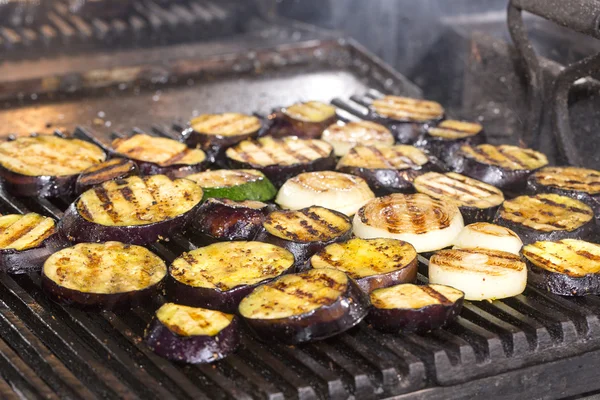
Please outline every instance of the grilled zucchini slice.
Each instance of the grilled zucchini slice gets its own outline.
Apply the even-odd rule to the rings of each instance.
[[[276,137],[295,136],[305,139],[318,139],[326,127],[335,122],[337,118],[336,113],[336,108],[330,105],[316,101],[309,101],[294,104],[276,111],[269,117],[271,125],[267,132],[270,135]]]
[[[280,247],[265,243],[240,241],[217,243],[185,253],[173,261],[169,269],[170,277],[167,288],[168,296],[178,303],[193,306],[198,306],[228,312],[235,312],[240,301],[255,288],[260,285],[294,270],[294,257],[290,252]]]
[[[234,315],[203,308],[190,307],[173,303],[165,303],[157,311],[145,334],[145,342],[155,353],[170,360],[194,364],[213,362],[224,358],[234,352],[240,344],[238,320]]]
[[[458,208],[454,203],[437,200],[423,194],[404,195],[400,194],[393,194],[388,196],[377,198],[369,202],[358,211],[353,220],[355,236],[365,239],[374,238],[389,238],[403,240],[413,245],[418,253],[438,250],[451,245],[454,239],[460,232],[464,225],[462,216]]]
[[[369,300],[356,284],[341,271],[333,269],[314,269],[303,273],[287,275],[259,287],[241,301],[238,312],[258,338],[267,342],[273,340],[289,344],[320,340],[339,334],[358,324],[368,312]]]
[[[278,191],[275,188],[262,172],[250,169],[245,170],[241,169],[237,170],[221,170],[207,171],[185,177],[195,182],[202,187],[204,194],[203,200],[210,198],[225,198],[236,201],[252,200],[259,201],[267,201],[273,199]]]
[[[515,296],[523,292],[527,282],[527,269],[525,264],[518,255],[497,250],[477,249],[452,249],[439,251],[430,258],[429,265],[429,283],[451,286],[464,292],[466,300],[492,300]]]
[[[510,229],[517,233],[523,242],[527,244],[542,240],[557,240],[565,238],[577,238],[585,240],[595,238],[597,234],[593,210],[584,203],[569,197],[553,194],[541,194],[533,196],[521,196],[505,201],[498,211],[494,222]]]
[[[430,172],[420,176],[415,179],[413,184],[417,192],[423,193],[440,200],[454,202],[459,208],[462,214],[465,223],[484,222],[491,221],[495,215],[500,205],[504,200],[504,195],[500,190],[492,186],[471,178],[455,173],[451,173],[442,174],[435,172]]]
[[[361,289],[367,293],[379,288],[415,281],[417,274],[417,252],[411,244],[399,240],[382,238],[374,239],[361,239],[355,238],[343,243],[335,243],[327,246],[322,250],[311,257],[310,262],[312,268],[332,268],[341,270],[354,279]]]
[[[184,230],[194,215],[202,199],[202,189],[192,181],[185,179],[171,179],[163,175],[155,175],[143,178],[135,176],[120,180],[108,181],[85,192],[68,208],[60,223],[59,230],[73,242],[89,242],[113,240],[136,244],[146,244],[169,236],[172,232]]]
[[[478,248],[503,251],[519,255],[523,245],[522,241],[516,233],[506,227],[490,223],[482,222],[466,225],[453,242],[455,250],[462,248],[471,249]]]
[[[279,187],[288,179],[303,172],[332,169],[335,164],[335,159],[332,146],[324,141],[309,139],[305,140],[292,137],[277,139],[270,137],[263,137],[256,140],[246,140],[226,150],[226,155],[231,166],[235,168],[245,168],[256,169],[264,173],[275,186]]]
[[[459,290],[449,286],[432,284],[428,285],[400,284],[393,286],[375,290],[370,294],[371,308],[367,317],[366,321],[376,329],[386,332],[425,332],[445,326],[459,315],[465,294]]]
[[[134,161],[128,159],[118,158],[114,158],[91,167],[82,172],[77,178],[75,188],[76,193],[80,194],[93,187],[107,181],[117,179],[123,179],[134,175],[138,175],[139,172],[137,166]]]
[[[53,136],[41,135],[34,137],[20,137],[14,140],[0,143],[0,175],[4,180],[4,187],[11,193],[18,196],[28,196],[47,197],[68,196],[73,194],[76,179],[80,173],[88,168],[104,161],[106,156],[102,149],[95,145],[78,139],[65,139]]]
[[[145,304],[161,290],[163,280],[167,274],[167,267],[162,259],[143,247],[110,241],[105,243],[83,243],[63,249],[49,257],[44,264],[42,271],[42,288],[55,301],[64,304],[95,308],[110,308]]]
[[[361,121],[344,123],[339,121],[331,125],[322,133],[321,139],[329,143],[333,146],[335,155],[341,157],[347,154],[354,146],[358,145],[382,147],[389,147],[394,145],[394,137],[388,128],[383,125],[369,121]]]
[[[358,209],[375,196],[365,181],[361,177],[330,171],[319,171],[300,174],[286,181],[278,192],[275,202],[282,208],[296,210],[315,205],[326,207],[350,216],[354,215]]]

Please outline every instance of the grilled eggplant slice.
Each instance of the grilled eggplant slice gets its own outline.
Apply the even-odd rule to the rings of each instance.
[[[310,262],[312,268],[332,268],[341,270],[354,279],[362,290],[369,293],[376,289],[415,281],[417,274],[417,252],[411,244],[399,240],[382,238],[376,239],[361,239],[355,238],[343,243],[335,243],[326,247],[318,253],[311,257]]]
[[[265,243],[240,241],[217,243],[185,253],[173,261],[169,269],[169,277],[167,288],[168,296],[178,303],[193,306],[205,307],[231,313],[235,312],[240,301],[258,286],[287,273],[294,272],[294,257],[290,252],[280,247]]]
[[[438,250],[451,245],[454,239],[460,232],[464,226],[462,215],[455,204],[434,199],[424,194],[404,195],[400,193],[374,199],[361,208],[354,217],[354,236],[365,239],[374,238],[389,238],[402,240],[412,244],[419,253]]]
[[[286,181],[278,192],[275,202],[282,208],[296,210],[315,205],[326,207],[350,216],[354,215],[356,211],[375,196],[365,181],[361,177],[330,171],[319,171],[300,174]]]
[[[277,191],[271,182],[260,171],[254,170],[221,170],[207,171],[185,177],[195,182],[202,187],[204,195],[203,200],[210,198],[226,198],[235,201],[253,200],[256,201],[268,201],[273,199],[277,193]]]
[[[362,177],[376,194],[381,195],[397,192],[413,192],[413,182],[416,177],[430,171],[441,171],[440,167],[422,151],[412,146],[400,145],[389,147],[378,147],[357,145],[338,161],[336,170],[346,173]]]
[[[445,120],[434,126],[427,126],[423,134],[415,145],[416,146],[423,149],[440,160],[452,169],[454,169],[458,159],[457,154],[463,145],[475,146],[484,143],[485,139],[482,126],[477,123],[455,120]]]
[[[239,202],[227,199],[219,199],[211,198],[201,205],[193,223],[193,227],[199,235],[202,243],[209,244],[220,241],[253,240],[262,229],[262,225],[267,215],[275,208],[265,203],[250,200]]]
[[[267,342],[272,340],[290,344],[320,340],[339,334],[358,324],[368,312],[369,302],[367,295],[363,293],[354,281],[341,271],[333,269],[314,269],[303,273],[287,275],[259,287],[241,301],[238,312],[258,338]]]
[[[167,274],[167,267],[162,259],[143,247],[110,241],[103,243],[82,243],[56,252],[47,259],[42,270],[42,288],[53,300],[62,304],[98,309],[144,305],[162,290],[162,284]]]
[[[116,155],[134,160],[137,164],[142,175],[150,175],[161,174],[169,176],[171,178],[181,178],[193,173],[199,172],[205,169],[208,164],[208,160],[204,151],[197,149],[190,149],[186,145],[175,140],[161,137],[156,137],[145,134],[137,134],[127,138],[117,138],[112,142],[112,146]]]
[[[276,111],[270,115],[271,125],[266,133],[274,137],[296,136],[305,139],[318,139],[326,128],[337,120],[336,108],[330,105],[316,101],[309,101],[294,104]]]
[[[4,181],[3,186],[11,193],[17,196],[55,197],[72,195],[75,188],[75,181],[80,173],[90,167],[100,163],[106,159],[106,155],[100,147],[78,139],[65,139],[54,136],[42,135],[34,137],[20,137],[15,140],[0,143],[0,176]]]
[[[442,106],[436,102],[397,96],[386,96],[382,98],[374,100],[371,106],[371,112],[375,114],[377,120],[384,123],[391,129],[395,136],[397,142],[405,144],[412,144],[418,139],[426,125],[434,125],[444,117],[444,110]]]
[[[165,175],[155,175],[143,178],[135,176],[120,180],[108,181],[85,192],[73,203],[69,206],[59,224],[59,231],[73,242],[97,242],[113,240],[134,244],[148,244],[167,237],[172,233],[185,230],[198,208],[202,198],[202,189],[192,181],[185,179],[172,180]]]
[[[349,217],[339,212],[318,206],[314,206],[294,211],[290,210],[276,211],[269,214],[263,223],[263,230],[257,235],[256,240],[262,241],[286,248],[295,256],[296,266],[300,269],[304,269],[310,257],[330,244],[350,239],[352,232],[352,225]]]
[[[527,178],[534,171],[548,164],[548,160],[544,154],[533,150],[509,145],[503,145],[495,146],[487,144],[483,144],[475,146],[463,145],[458,153],[458,158],[454,166],[455,171],[497,187],[507,194],[522,193],[526,187]]]
[[[574,167],[544,167],[529,176],[528,181],[528,190],[531,194],[546,193],[553,193],[571,197],[587,204],[593,209],[597,218],[600,218],[600,171]]]
[[[523,244],[521,240],[517,234],[506,227],[490,223],[482,222],[466,225],[453,242],[455,249],[465,248],[466,249],[473,249],[478,248],[503,251],[519,255]]]
[[[131,160],[120,158],[114,158],[91,167],[82,172],[77,178],[75,188],[76,194],[80,194],[93,187],[107,181],[117,179],[123,179],[131,176],[138,175],[139,171],[136,164]]]
[[[501,190],[477,180],[455,173],[451,173],[442,174],[435,172],[429,172],[418,177],[414,180],[413,184],[417,192],[423,193],[440,200],[453,202],[458,206],[462,214],[465,223],[484,222],[491,221],[494,217],[500,205],[504,200],[504,196]]]
[[[264,173],[275,186],[279,187],[288,179],[300,173],[304,172],[334,169],[335,159],[331,145],[323,141],[310,139],[306,140],[289,137],[278,139],[270,137],[264,137],[257,140],[246,140],[226,150],[226,155],[232,167],[241,168],[254,168]]]
[[[222,359],[235,352],[240,342],[237,318],[233,315],[202,308],[197,308],[171,303],[166,303],[157,310],[154,318],[145,333],[145,342],[155,353],[170,360],[192,364],[209,363]]]
[[[477,249],[451,249],[439,251],[431,257],[429,263],[429,282],[433,284],[440,284],[450,286],[463,291],[467,300],[492,300],[515,296],[523,292],[527,282],[527,269],[525,264],[518,255],[497,250]]]
[[[596,295],[600,294],[600,245],[576,239],[564,239],[556,242],[548,241],[542,241],[527,245],[523,249],[523,255],[526,259],[529,270],[528,279],[531,284],[552,293],[564,296],[575,296]]]
[[[321,139],[329,143],[333,146],[335,155],[341,157],[347,154],[353,147],[357,145],[381,147],[390,147],[394,145],[394,137],[388,128],[380,124],[369,121],[361,121],[344,123],[339,121],[331,125],[322,133]]]
[[[0,216],[0,271],[13,274],[19,274],[33,272],[39,272],[45,260],[52,254],[67,245],[68,242],[56,233],[55,222],[52,218],[44,217],[35,213],[29,213],[24,215],[13,214]]]
[[[567,238],[576,238],[586,240],[595,239],[597,234],[593,210],[583,202],[568,197],[555,194],[541,194],[533,196],[520,196],[504,202],[498,211],[494,223],[507,227],[519,235],[524,244],[527,244],[542,240],[557,240]]]
[[[465,294],[461,291],[450,286],[432,284],[428,285],[401,284],[376,290],[370,294],[371,308],[365,321],[375,328],[385,332],[425,332],[445,326],[458,316],[462,307]]]

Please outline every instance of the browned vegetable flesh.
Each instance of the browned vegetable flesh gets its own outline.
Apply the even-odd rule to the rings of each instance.
[[[394,145],[394,137],[388,128],[380,124],[369,121],[353,122],[343,123],[339,122],[331,125],[323,132],[321,139],[331,144],[334,148],[336,156],[343,156],[353,147],[357,145],[374,146],[380,146],[384,147]]]
[[[122,155],[135,160],[153,163],[163,167],[177,165],[189,165],[198,164],[205,161],[206,157],[203,151],[198,149],[190,149],[184,144],[172,139],[151,136],[146,134],[137,134],[129,138],[118,138],[113,141],[112,146],[116,152]]]
[[[533,173],[531,178],[536,183],[543,186],[592,194],[600,194],[600,171],[582,168],[572,167],[545,167]]]
[[[309,102],[297,103],[282,109],[283,114],[291,119],[304,122],[318,123],[330,120],[336,116],[336,108],[330,105],[316,101],[307,101]]]
[[[373,111],[381,116],[395,120],[401,121],[420,122],[425,122],[442,118],[444,114],[444,110],[442,106],[436,102],[397,96],[387,96],[373,101],[372,106]]]
[[[399,145],[388,147],[379,147],[358,145],[350,150],[347,155],[343,156],[338,163],[337,169],[342,169],[345,167],[357,167],[371,169],[385,169],[402,170],[414,168],[419,168],[428,162],[429,160],[425,153],[415,147],[407,145]]]
[[[480,163],[484,164],[497,166],[509,170],[526,170],[531,171],[543,167],[549,163],[545,155],[532,149],[521,148],[516,146],[506,145],[501,145],[497,146],[486,144],[476,146],[463,146],[461,149],[463,155]]]
[[[35,213],[29,213],[24,215],[11,214],[0,217],[0,249],[26,250],[40,246],[44,241],[56,232],[54,219],[45,217]]]
[[[444,120],[435,126],[427,128],[427,133],[432,136],[448,140],[454,140],[467,138],[479,134],[483,128],[480,124],[471,122],[452,120]]]
[[[348,218],[342,214],[319,206],[315,206],[295,211],[276,211],[271,213],[266,219],[263,225],[267,232],[276,237],[286,240],[300,242],[329,241],[346,233],[352,228]]]
[[[76,192],[80,194],[94,186],[113,179],[122,179],[133,175],[137,175],[137,165],[131,160],[120,158],[114,158],[91,167],[82,172],[77,179],[76,184]]]
[[[195,131],[202,134],[227,137],[245,135],[251,134],[257,132],[261,127],[261,122],[257,117],[238,113],[224,113],[222,114],[204,114],[192,119],[190,123],[191,128]]]
[[[250,140],[244,141],[226,151],[226,155],[231,159],[240,162],[246,163],[256,168],[271,166],[273,165],[284,166],[307,163],[323,158],[328,157],[332,151],[332,147],[327,143],[320,140],[288,138],[276,139],[269,137],[264,137],[257,140]]]

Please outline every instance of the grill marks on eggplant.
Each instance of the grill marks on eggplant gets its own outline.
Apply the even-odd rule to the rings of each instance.
[[[347,233],[351,228],[351,224],[347,218],[343,215],[334,211],[321,207],[316,206],[294,211],[275,211],[268,215],[263,225],[266,231],[276,237],[286,240],[297,242],[302,242],[329,241]]]
[[[427,307],[433,305],[441,305],[448,306],[458,301],[464,297],[464,292],[449,286],[432,284],[428,285],[402,284],[391,287],[376,290],[370,294],[371,303],[375,307],[381,309],[417,309]]]
[[[477,146],[470,146],[466,145],[461,147],[461,151],[463,155],[476,161],[484,164],[496,166],[510,170],[534,170],[543,167],[549,163],[545,155],[531,149],[527,149],[509,145],[502,145],[496,146],[488,144],[482,144]]]
[[[521,196],[504,202],[498,213],[499,218],[539,231],[547,232],[559,230],[572,231],[582,226],[591,221],[594,216],[592,209],[587,205],[577,200],[564,196],[553,194],[540,194],[533,196]]]
[[[434,127],[427,128],[427,133],[432,136],[439,137],[443,139],[452,140],[462,139],[477,135],[482,131],[483,127],[479,124],[470,122],[454,120],[444,120]]]
[[[202,200],[202,191],[200,187],[191,181],[183,179],[172,180],[163,175],[155,175],[150,177],[142,178],[135,176],[123,180],[109,181],[83,193],[76,203],[77,211],[87,220],[98,224],[110,226],[122,226],[145,225],[166,220],[182,214],[190,210]]]
[[[536,183],[543,186],[552,187],[565,190],[582,192],[590,194],[600,194],[600,172],[595,170],[573,167],[545,167],[534,173],[530,179]]]
[[[396,120],[418,122],[425,122],[442,118],[444,114],[444,109],[439,103],[431,101],[395,96],[386,96],[382,98],[374,100],[371,107],[373,111],[382,116]]]
[[[45,135],[34,137],[20,137],[12,141],[7,141],[0,144],[0,165],[9,170],[16,173],[29,176],[64,176],[78,174],[90,167],[104,161],[106,157],[105,153],[96,145],[77,139],[66,139]]]
[[[537,242],[523,247],[523,255],[535,266],[550,272],[567,275],[571,277],[579,278],[591,274],[596,274],[600,273],[600,245],[576,239],[564,239],[556,242],[546,241]]]
[[[199,133],[218,136],[237,136],[250,134],[258,131],[261,127],[261,122],[257,117],[238,113],[224,113],[220,114],[204,114],[192,119],[189,124],[193,130]]]
[[[359,167],[371,169],[393,169],[400,170],[420,167],[427,163],[429,160],[425,153],[415,147],[407,145],[398,145],[390,147],[384,147],[366,146],[358,145],[353,148],[344,156],[340,160],[336,168],[339,169],[346,167]]]
[[[201,149],[190,149],[184,144],[172,139],[151,136],[146,134],[137,134],[129,138],[118,138],[113,141],[112,146],[116,152],[129,158],[140,161],[153,163],[163,167],[178,165],[193,165],[203,163],[206,159],[206,155]]]
[[[419,192],[426,194],[434,198],[448,200],[455,202],[459,206],[463,206],[479,208],[488,208],[500,205],[504,200],[504,195],[500,190],[492,186],[477,180],[455,173],[450,173],[442,174],[434,172],[429,172],[416,178],[414,182],[415,189]]]
[[[125,178],[131,175],[136,174],[137,168],[136,164],[131,160],[120,158],[114,158],[91,167],[82,172],[78,178],[76,184],[78,188],[88,188],[112,179]]]
[[[23,215],[17,215],[15,214],[0,216],[0,249],[5,249],[24,250],[34,248],[39,246],[56,231],[54,220],[35,213],[30,213]]]
[[[265,179],[265,176],[260,171],[254,170],[249,170],[239,169],[237,170],[219,170],[207,171],[195,174],[189,175],[186,178],[198,183],[203,188],[220,188],[236,186]]]
[[[389,129],[380,124],[369,121],[359,121],[344,123],[340,122],[330,125],[322,134],[321,139],[331,144],[334,148],[335,156],[343,156],[353,147],[357,145],[374,146],[378,146],[385,147],[393,145],[395,140]]]
[[[172,303],[165,303],[156,311],[156,318],[171,331],[177,335],[186,337],[193,336],[214,336],[230,325],[234,317],[234,315],[208,309],[191,307]]]
[[[331,145],[321,140],[307,139],[299,139],[291,137],[276,139],[269,137],[265,137],[254,140],[246,140],[231,148],[227,149],[226,154],[229,158],[240,162],[247,163],[257,168],[275,165],[280,165],[287,166],[307,163],[322,158],[328,157],[332,151]]]
[[[226,242],[217,243],[185,253],[173,262],[169,271],[170,275],[177,281],[192,287],[215,288],[221,291],[227,291],[239,286],[254,285],[266,280],[272,279],[288,271],[294,265],[294,258],[292,254],[283,248],[269,244],[257,242]]]
[[[325,121],[336,116],[336,108],[330,105],[316,101],[307,101],[309,102],[297,103],[283,109],[282,110],[283,114],[291,118],[299,121],[316,123]]]

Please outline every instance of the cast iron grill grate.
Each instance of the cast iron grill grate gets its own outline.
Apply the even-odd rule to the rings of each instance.
[[[445,329],[425,334],[382,334],[363,324],[337,337],[317,343],[295,346],[264,344],[244,333],[241,348],[235,355],[212,365],[178,365],[158,357],[149,350],[142,341],[143,332],[153,313],[155,305],[124,312],[90,313],[56,304],[47,299],[39,287],[39,277],[0,275],[0,395],[9,398],[15,392],[27,398],[178,398],[213,399],[288,398],[311,399],[326,398],[343,399],[353,395],[356,399],[378,398],[417,391],[425,387],[454,384],[600,348],[600,299],[595,296],[573,299],[559,297],[531,288],[513,298],[491,302],[467,302],[458,320]],[[72,199],[17,199],[0,190],[0,213],[35,211],[58,218]],[[169,261],[183,252],[195,248],[197,243],[193,236],[175,235],[167,241],[151,245],[151,249]],[[341,119],[356,119],[368,115],[364,105],[380,93],[371,90],[359,103],[337,99],[332,102],[339,107]],[[176,138],[181,127],[176,123],[173,128],[155,127],[153,134]],[[421,258],[420,281],[425,283],[426,259]],[[76,135],[94,137],[90,129],[78,128]]]

